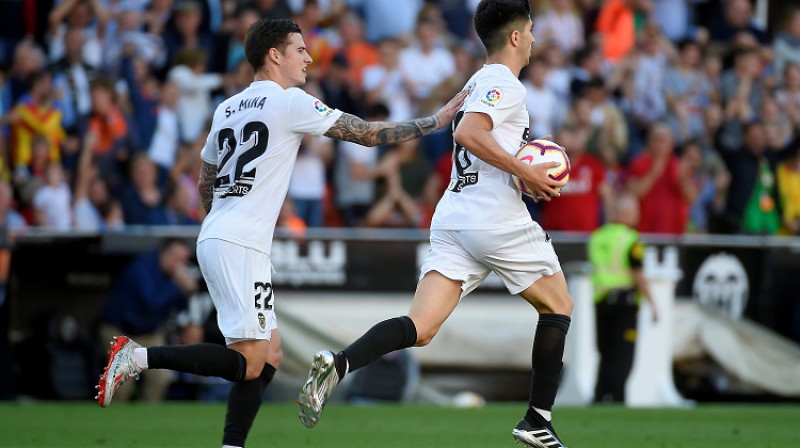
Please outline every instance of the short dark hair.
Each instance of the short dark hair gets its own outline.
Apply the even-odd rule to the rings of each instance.
[[[477,7],[474,19],[474,27],[488,54],[492,54],[500,50],[504,47],[507,35],[510,31],[509,26],[521,20],[530,20],[531,14],[529,0],[481,0]]]
[[[265,63],[265,59],[266,55],[271,48],[276,48],[282,53],[288,45],[289,34],[294,33],[301,34],[301,29],[294,21],[287,19],[279,19],[263,18],[253,24],[249,29],[246,36],[244,45],[246,58],[250,64],[254,71],[258,71]]]

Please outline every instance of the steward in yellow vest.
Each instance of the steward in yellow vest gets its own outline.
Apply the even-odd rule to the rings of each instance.
[[[642,295],[650,300],[649,292],[642,268],[644,247],[635,228],[638,222],[638,201],[629,195],[619,196],[613,205],[611,221],[593,232],[588,242],[588,257],[593,269],[591,278],[593,283],[596,314],[597,346],[601,357],[595,394],[595,402],[624,402],[625,383],[632,366],[637,332],[636,328],[639,300]]]

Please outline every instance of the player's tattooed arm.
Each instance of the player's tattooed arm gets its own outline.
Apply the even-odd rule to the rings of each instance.
[[[366,146],[374,146],[385,144],[398,143],[427,135],[445,126],[449,125],[471,91],[466,89],[457,94],[434,115],[405,122],[368,122],[358,117],[345,113],[341,116],[325,134],[331,138],[348,141]]]
[[[398,143],[427,135],[442,127],[436,115],[404,122],[368,122],[354,115],[344,113],[324,135],[334,139],[348,141],[365,146],[374,146],[385,144]]]
[[[198,186],[198,190],[201,201],[206,213],[210,212],[212,206],[214,185],[216,180],[217,169],[216,165],[207,163],[204,160],[199,175]]]

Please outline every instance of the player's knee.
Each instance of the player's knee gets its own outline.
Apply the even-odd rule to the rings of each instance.
[[[570,295],[566,293],[566,295],[558,300],[554,305],[554,313],[569,316],[571,316],[574,308],[574,304],[572,299]]]
[[[277,369],[279,367],[283,357],[283,353],[280,348],[276,350],[270,350],[267,355],[266,363],[271,365]]]
[[[422,331],[418,330],[417,340],[415,346],[418,347],[422,347],[427,345],[431,343],[437,332],[438,331],[431,329],[427,329]]]
[[[259,363],[258,361],[252,363],[248,362],[246,371],[245,380],[246,381],[254,380],[259,378],[264,367],[264,362]]]

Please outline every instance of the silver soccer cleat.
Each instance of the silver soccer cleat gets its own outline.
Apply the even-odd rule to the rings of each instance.
[[[315,354],[313,360],[309,375],[301,390],[297,403],[299,407],[299,417],[304,426],[308,428],[313,428],[318,421],[323,408],[327,400],[331,395],[338,384],[340,380],[335,368],[335,358],[333,353],[329,351],[320,351]]]
[[[529,447],[538,448],[566,448],[562,443],[550,425],[545,426],[533,427],[525,419],[521,419],[512,431],[515,442]]]
[[[139,368],[132,358],[133,350],[142,346],[125,336],[117,336],[111,343],[111,349],[108,351],[109,357],[108,363],[100,377],[99,383],[96,387],[98,393],[96,399],[101,407],[105,407],[109,406],[112,400],[113,395],[120,385],[132,379],[137,380],[143,369]]]

